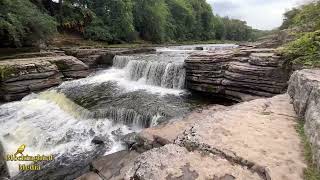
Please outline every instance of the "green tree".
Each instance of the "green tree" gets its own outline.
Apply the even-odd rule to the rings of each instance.
[[[167,5],[164,0],[135,0],[134,3],[134,24],[136,29],[140,34],[140,36],[144,39],[159,43],[163,42],[166,40],[167,36],[166,32],[168,25],[170,13],[169,12]]]
[[[40,10],[36,5],[32,3],[28,0],[0,0],[0,38],[1,46],[13,46],[18,47],[31,45],[42,39],[44,40],[48,38],[56,32],[56,23],[54,19]]]

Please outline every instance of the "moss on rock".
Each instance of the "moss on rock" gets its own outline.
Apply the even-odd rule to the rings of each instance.
[[[6,65],[0,65],[0,81],[4,81],[3,80],[7,79],[14,74],[18,73],[17,72],[17,71],[14,67]]]

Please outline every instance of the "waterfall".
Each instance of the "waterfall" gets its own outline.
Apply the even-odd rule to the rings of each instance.
[[[185,80],[186,72],[184,68],[184,62],[163,61],[160,59],[162,61],[141,60],[134,57],[126,56],[116,56],[114,59],[114,67],[124,69],[126,72],[127,78],[132,81],[138,81],[150,85],[156,86],[173,89],[183,89],[185,85]]]
[[[125,67],[132,58],[129,56],[115,56],[113,60],[113,67],[121,69]]]
[[[98,119],[105,118],[112,119],[114,123],[120,124],[124,124],[130,126],[141,128],[148,128],[148,127],[156,125],[157,119],[161,118],[161,116],[152,114],[147,112],[144,114],[140,114],[134,110],[130,109],[123,108],[109,107],[108,108],[95,111],[94,116],[94,117]]]

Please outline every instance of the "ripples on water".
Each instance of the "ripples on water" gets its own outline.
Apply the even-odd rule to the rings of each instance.
[[[120,136],[133,132],[137,132],[144,128],[149,127],[176,117],[185,115],[193,109],[195,101],[188,98],[188,92],[184,90],[185,78],[184,60],[195,47],[186,46],[181,48],[175,47],[169,49],[161,48],[157,54],[125,56],[115,56],[113,68],[97,72],[88,77],[83,79],[65,82],[58,87],[36,94],[32,94],[19,101],[5,104],[0,106],[0,123],[1,127],[0,138],[7,152],[14,153],[21,144],[27,144],[26,150],[30,155],[45,154],[52,154],[56,155],[56,161],[52,162],[45,166],[44,171],[31,174],[20,174],[15,178],[27,177],[33,179],[44,179],[48,178],[57,179],[71,179],[83,171],[87,164],[99,155],[107,154],[121,150],[125,148],[120,141]],[[101,148],[92,144],[91,140],[97,136],[105,139],[106,145]],[[11,175],[17,174],[17,163],[8,162]]]

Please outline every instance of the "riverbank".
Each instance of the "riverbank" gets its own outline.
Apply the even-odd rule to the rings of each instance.
[[[296,116],[292,106],[288,95],[281,95],[268,99],[260,99],[238,104],[231,107],[213,106],[200,112],[194,112],[181,121],[171,123],[162,126],[144,130],[138,135],[138,139],[144,139],[143,144],[140,140],[140,149],[148,149],[149,145],[156,144],[163,147],[156,147],[141,154],[128,155],[130,160],[121,166],[117,166],[117,160],[110,161],[115,155],[106,156],[93,162],[93,166],[97,169],[101,176],[107,179],[115,179],[122,178],[129,179],[133,177],[140,179],[185,179],[188,177],[194,179],[257,179],[271,180],[269,179],[296,180],[303,179],[303,171],[306,166],[303,157],[303,151],[299,137],[295,129],[297,122]],[[77,179],[81,180],[90,179],[101,179],[96,173],[89,173]],[[113,167],[118,167],[117,171],[112,171]],[[132,147],[139,147],[136,145]]]

